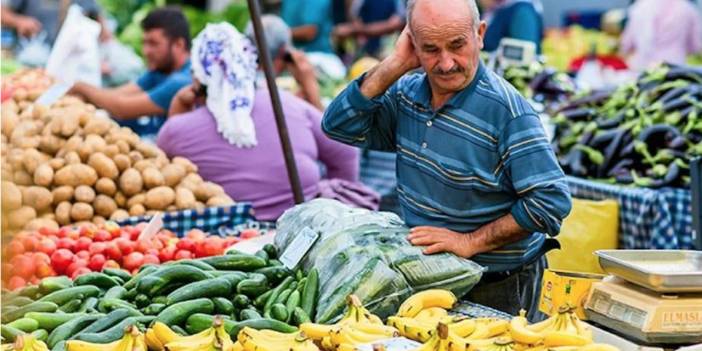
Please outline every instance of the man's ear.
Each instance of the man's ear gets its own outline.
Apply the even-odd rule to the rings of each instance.
[[[188,51],[187,46],[186,40],[183,38],[179,38],[175,41],[175,45],[179,48],[184,51]]]
[[[478,33],[477,33],[479,40],[479,45],[481,50],[483,49],[484,45],[484,39],[487,28],[487,25],[485,21],[481,21],[478,28]]]

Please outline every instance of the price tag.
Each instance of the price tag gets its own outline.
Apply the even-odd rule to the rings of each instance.
[[[280,258],[280,260],[288,269],[294,269],[311,248],[318,239],[320,234],[306,227],[302,229],[296,238],[291,243],[283,253]]]
[[[71,86],[70,84],[62,83],[56,83],[43,93],[35,102],[37,104],[46,106],[50,106],[63,96],[70,90]]]
[[[155,214],[140,234],[138,238],[139,241],[144,240],[150,240],[163,226],[163,214],[159,212],[159,213]]]

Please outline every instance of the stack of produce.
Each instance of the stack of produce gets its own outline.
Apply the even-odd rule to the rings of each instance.
[[[100,224],[109,219],[118,220],[133,216],[148,215],[156,212],[230,205],[234,203],[219,185],[204,181],[197,173],[197,166],[180,156],[169,160],[163,151],[151,144],[143,142],[128,127],[120,128],[114,121],[96,115],[95,107],[72,97],[64,97],[50,107],[33,104],[19,98],[15,92],[15,98],[2,104],[2,189],[3,229],[14,231],[21,229],[33,230],[44,227],[57,229],[59,225],[90,222]]]
[[[577,88],[574,80],[567,74],[546,66],[538,62],[534,62],[528,65],[520,66],[513,65],[508,67],[501,73],[503,77],[519,91],[524,96],[537,102],[545,104],[547,108],[554,105],[563,103],[575,93]]]
[[[665,65],[645,73],[634,83],[623,86],[614,91],[596,92],[588,96],[574,99],[561,109],[554,121],[557,125],[555,150],[561,156],[560,163],[566,173],[574,176],[608,180],[622,184],[632,184],[643,187],[686,187],[689,183],[689,160],[702,154],[702,70],[698,68]]]
[[[197,229],[190,231],[180,240],[170,231],[162,230],[149,239],[138,240],[145,224],[120,227],[113,222],[108,222],[103,226],[62,227],[58,230],[45,228],[32,232],[21,232],[14,236],[4,248],[3,256],[6,260],[2,268],[4,286],[11,290],[23,287],[28,283],[38,284],[39,279],[51,276],[64,275],[74,278],[80,275],[94,271],[98,272],[106,268],[122,268],[134,273],[144,264],[156,264],[174,260],[221,255],[226,248],[238,242],[241,238],[235,237],[222,238],[218,236],[209,236]],[[250,234],[243,238],[251,238]]]
[[[546,58],[546,63],[550,66],[562,71],[566,71],[573,60],[593,52],[593,51],[599,56],[606,56],[616,53],[618,42],[617,38],[600,31],[588,29],[578,26],[571,26],[565,29],[551,29],[547,30],[542,45],[543,54]]]
[[[53,84],[53,79],[47,75],[45,71],[41,69],[23,69],[6,76],[3,74],[1,94],[2,103],[11,97],[17,101],[35,100],[47,89]],[[5,64],[5,60],[3,58],[3,68]],[[3,128],[5,127],[3,123]]]

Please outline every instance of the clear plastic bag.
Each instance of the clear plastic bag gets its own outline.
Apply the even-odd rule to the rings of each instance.
[[[299,231],[306,227],[320,233],[320,238],[300,263],[306,271],[313,267],[319,269],[320,292],[315,320],[320,323],[331,322],[340,318],[345,308],[346,297],[350,294],[356,294],[370,311],[384,318],[395,313],[401,302],[415,292],[432,288],[442,288],[451,290],[458,296],[463,296],[479,281],[484,269],[476,263],[451,254],[423,255],[420,247],[413,246],[406,239],[409,230],[396,214],[371,211],[351,208],[336,201],[325,199],[318,199],[295,207],[285,212],[277,222],[276,245],[284,251]]]

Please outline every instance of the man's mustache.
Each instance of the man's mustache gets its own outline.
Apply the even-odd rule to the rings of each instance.
[[[459,66],[455,66],[450,69],[446,71],[442,69],[437,67],[432,70],[432,73],[438,75],[449,75],[457,73],[461,73],[465,70],[461,67]]]

